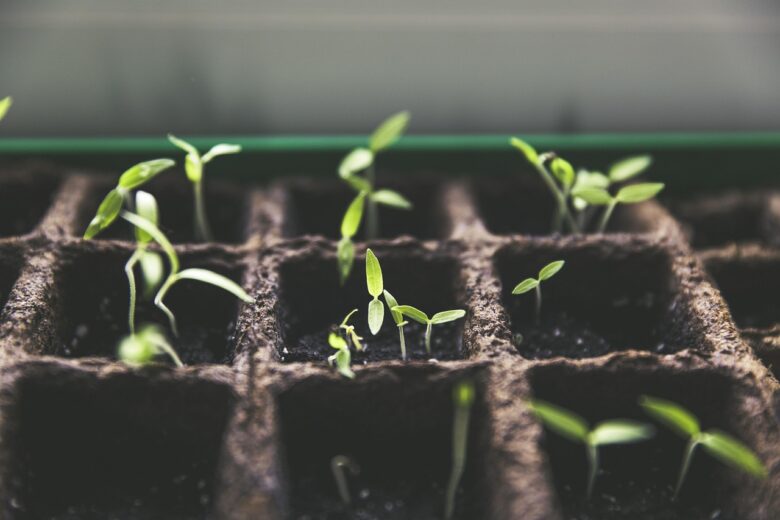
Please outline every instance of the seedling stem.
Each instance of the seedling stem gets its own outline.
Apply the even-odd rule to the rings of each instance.
[[[429,318],[424,312],[410,305],[393,306],[391,310],[399,313],[410,318],[419,323],[426,325],[425,342],[426,351],[430,356],[431,352],[431,346],[432,326],[435,324],[441,324],[457,320],[464,317],[466,313],[465,310],[451,310],[439,312]]]
[[[453,516],[455,508],[455,496],[465,468],[467,453],[467,446],[470,415],[475,395],[475,389],[472,381],[466,380],[458,383],[453,389],[454,412],[452,444],[452,457],[453,461],[447,487],[445,502],[445,520],[450,520]]]
[[[345,472],[345,468],[354,476],[358,475],[360,471],[359,466],[349,457],[342,455],[336,455],[331,460],[331,470],[333,474],[341,500],[347,506],[351,505],[351,496]]]
[[[539,272],[537,278],[528,278],[516,285],[512,292],[513,295],[523,294],[533,289],[535,290],[535,322],[537,326],[541,323],[541,311],[542,299],[541,286],[542,282],[551,278],[559,272],[563,267],[565,263],[562,259],[550,263],[543,267]]]

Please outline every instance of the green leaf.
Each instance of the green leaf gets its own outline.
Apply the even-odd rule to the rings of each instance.
[[[356,148],[344,157],[338,168],[339,174],[342,179],[346,179],[354,174],[367,168],[373,163],[374,155],[372,151],[365,148]]]
[[[216,157],[225,155],[241,153],[242,148],[240,145],[228,144],[218,144],[212,147],[202,158],[202,163],[208,163]]]
[[[366,192],[360,192],[350,204],[343,218],[341,225],[341,233],[342,237],[352,238],[358,231],[363,215]]]
[[[0,120],[2,120],[5,116],[12,105],[13,101],[11,97],[9,96],[0,100]]]
[[[539,285],[539,281],[533,278],[527,278],[515,286],[512,292],[512,294],[516,295],[523,294],[530,291],[534,289]]]
[[[115,221],[121,210],[124,201],[124,197],[122,193],[119,189],[112,189],[106,196],[101,203],[94,218],[90,222],[84,236],[85,239],[91,239],[100,232],[107,228]]]
[[[391,315],[396,325],[400,325],[404,321],[403,314],[397,311],[391,310],[399,305],[396,300],[386,289],[383,292],[386,304],[391,311]]]
[[[592,205],[606,205],[612,203],[612,197],[607,190],[601,188],[585,187],[583,188],[577,188],[572,191],[572,196],[582,199]]]
[[[195,268],[189,268],[182,271],[175,275],[177,279],[186,279],[198,281],[218,287],[232,294],[246,303],[251,303],[254,301],[239,285],[223,275],[205,269]]]
[[[565,261],[561,260],[557,260],[550,263],[541,269],[538,276],[538,280],[541,281],[547,280],[552,277],[556,274],[564,267]]]
[[[470,408],[474,401],[475,397],[475,387],[473,381],[469,380],[465,380],[457,383],[453,389],[453,399],[455,406],[464,409]]]
[[[401,209],[411,209],[413,204],[400,194],[391,190],[383,189],[373,192],[370,196],[371,200],[377,203]]]
[[[514,147],[520,150],[525,156],[528,161],[534,164],[538,163],[538,154],[534,148],[529,144],[522,140],[516,137],[512,137],[510,140],[510,144]]]
[[[332,331],[329,335],[328,341],[330,346],[335,349],[348,349],[348,344],[344,338],[337,334]]]
[[[399,305],[390,309],[399,312],[403,315],[408,317],[417,322],[423,324],[427,324],[429,320],[426,314],[420,310],[412,306],[408,305]]]
[[[569,187],[573,185],[575,178],[574,170],[571,164],[563,158],[557,157],[551,161],[551,169],[556,178],[560,181],[563,186]]]
[[[430,320],[431,324],[440,324],[449,322],[457,320],[463,318],[466,314],[466,310],[449,310],[445,311],[439,312],[433,315]]]
[[[368,323],[370,331],[374,335],[378,334],[382,326],[384,319],[384,305],[379,299],[374,299],[369,302],[368,311]]]
[[[608,177],[602,173],[598,172],[592,172],[582,169],[578,171],[575,183],[575,189],[588,187],[591,188],[601,188],[605,189],[609,187],[610,181]]]
[[[360,192],[371,192],[371,184],[365,179],[357,175],[353,175],[343,179],[346,183],[350,185],[355,191]]]
[[[349,349],[340,349],[335,355],[336,365],[337,363],[337,368],[340,374],[345,377],[351,379],[355,379],[355,373],[351,369],[351,354]]]
[[[342,237],[337,246],[337,256],[340,279],[340,283],[343,285],[348,278],[353,266],[355,255],[355,251],[354,244],[350,237]]]
[[[150,222],[157,226],[158,224],[158,208],[156,200],[152,194],[142,191],[138,191],[136,194],[136,213]],[[148,244],[152,239],[151,235],[150,235],[141,229],[136,227],[136,241],[141,244]]]
[[[147,340],[140,332],[137,334],[131,334],[122,339],[119,345],[118,352],[118,356],[121,361],[131,366],[139,367],[144,366],[152,362],[157,353],[157,350],[152,343]]]
[[[185,172],[189,181],[195,183],[201,182],[203,175],[203,164],[201,158],[198,156],[189,154],[185,156]]]
[[[760,478],[765,478],[767,474],[766,469],[763,464],[753,452],[746,446],[726,433],[715,430],[710,430],[701,435],[699,442],[703,445],[708,452],[725,463]]]
[[[154,224],[143,218],[133,213],[124,210],[121,214],[123,218],[135,226],[139,227],[150,235],[160,246],[166,254],[171,265],[171,273],[176,274],[179,269],[179,260],[174,248],[167,238]]]
[[[664,187],[664,183],[643,183],[639,184],[635,184],[623,187],[617,194],[616,198],[620,203],[629,204],[642,202],[650,199],[656,196]]]
[[[139,257],[139,264],[141,269],[144,288],[144,295],[148,297],[152,295],[155,289],[162,283],[164,276],[164,266],[162,258],[158,253],[150,251],[146,251]]]
[[[638,175],[647,169],[652,164],[652,158],[647,155],[643,155],[639,156],[629,157],[615,163],[610,167],[609,174],[609,179],[613,182],[623,182],[632,178]]]
[[[371,249],[367,249],[366,256],[366,281],[369,294],[375,298],[378,298],[383,292],[383,278],[380,264],[377,258]]]
[[[198,150],[192,145],[186,141],[177,137],[174,135],[169,133],[167,137],[169,141],[177,147],[184,151],[189,155],[193,155],[197,157],[200,157]]]
[[[410,113],[407,111],[402,111],[391,116],[381,123],[372,134],[369,141],[369,147],[374,152],[378,152],[389,147],[397,141],[400,136],[404,133],[410,119]]]
[[[652,425],[637,422],[628,420],[613,420],[600,423],[590,432],[589,437],[591,443],[597,445],[634,443],[649,439],[654,435],[655,431]]]
[[[589,431],[588,425],[585,420],[576,414],[556,405],[540,400],[534,400],[529,402],[529,406],[536,415],[548,428],[569,439],[577,442],[586,443]]]
[[[168,159],[157,159],[138,163],[127,170],[119,177],[118,186],[127,190],[136,188],[144,184],[159,174],[175,165],[175,161]]]
[[[689,438],[697,436],[700,432],[700,426],[698,420],[687,410],[681,406],[673,402],[667,400],[646,396],[641,396],[639,402],[640,404],[649,415],[661,422],[677,433],[685,437]]]

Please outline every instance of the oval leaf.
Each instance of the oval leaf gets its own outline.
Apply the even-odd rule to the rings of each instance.
[[[341,225],[341,236],[351,238],[357,233],[362,219],[366,194],[365,192],[361,192],[350,204],[343,218]]]
[[[360,171],[364,170],[372,164],[374,156],[373,152],[365,148],[356,148],[349,153],[341,162],[338,169],[340,177],[345,179]]]
[[[700,432],[700,426],[698,420],[687,410],[681,406],[673,402],[648,396],[642,396],[639,401],[644,410],[651,416],[679,434],[688,438],[697,436]]]
[[[95,216],[90,223],[84,235],[84,239],[90,239],[111,225],[115,221],[121,210],[125,198],[119,189],[112,189],[106,196],[101,203]]]
[[[202,163],[208,163],[213,159],[218,156],[241,153],[242,149],[241,145],[230,144],[226,144],[222,143],[214,146],[202,157]]]
[[[636,184],[623,187],[618,193],[616,197],[619,202],[626,204],[639,203],[650,199],[656,196],[664,187],[664,183],[644,183],[640,184]]]
[[[523,294],[530,291],[534,289],[539,285],[539,281],[533,278],[527,278],[515,286],[512,292],[512,294],[516,295]]]
[[[538,276],[539,281],[547,280],[552,277],[556,274],[564,267],[565,261],[561,260],[557,260],[550,263],[541,269]]]
[[[375,335],[380,331],[384,320],[384,305],[379,299],[374,299],[369,302],[368,313],[368,322],[369,328],[372,334]]]
[[[142,191],[138,191],[136,194],[136,213],[150,222],[157,226],[158,224],[158,208],[156,200],[152,194]],[[143,244],[149,243],[152,239],[150,235],[141,229],[136,227],[136,239],[138,243]]]
[[[394,311],[393,308],[398,306],[397,302],[393,295],[386,290],[383,291],[386,304],[391,311],[391,315],[396,325],[400,325],[403,321],[403,314],[397,311]]]
[[[534,148],[529,144],[522,140],[516,137],[512,137],[510,140],[510,144],[514,147],[520,150],[525,156],[528,161],[534,164],[538,162],[538,154]]]
[[[650,438],[654,435],[655,431],[652,425],[637,422],[628,420],[612,420],[598,424],[590,434],[590,442],[596,445],[617,444],[622,444],[639,442]]]
[[[381,267],[377,258],[371,249],[367,249],[366,256],[366,281],[369,294],[375,298],[378,298],[383,292],[383,280]]]
[[[610,167],[609,174],[609,179],[613,182],[622,182],[630,179],[638,175],[647,169],[652,164],[652,158],[647,155],[629,157],[621,160],[615,163]]]
[[[118,186],[125,189],[134,189],[144,184],[162,172],[174,166],[175,162],[170,159],[155,159],[136,164],[124,172],[119,179]]]
[[[378,126],[371,136],[369,142],[369,146],[372,151],[378,152],[389,147],[397,141],[400,136],[404,133],[410,119],[410,113],[406,110],[393,115],[388,118]]]
[[[342,237],[337,246],[337,256],[340,279],[342,286],[351,272],[354,261],[355,253],[354,244],[349,237]]]
[[[572,191],[572,195],[579,198],[592,205],[606,205],[612,203],[612,197],[607,190],[601,188],[587,187],[582,188],[577,188]]]
[[[250,303],[254,301],[239,285],[223,275],[205,269],[193,268],[183,270],[175,276],[179,279],[186,279],[198,281],[218,287],[232,294],[246,303]]]
[[[408,317],[419,323],[423,324],[427,324],[429,320],[426,314],[418,309],[412,306],[408,305],[399,305],[390,309],[399,312],[403,315]]]
[[[763,464],[753,452],[746,446],[726,433],[715,430],[711,430],[701,435],[700,442],[711,454],[723,462],[760,478],[764,478],[767,474],[766,469]]]
[[[575,178],[574,170],[571,164],[563,158],[557,157],[551,162],[550,166],[553,173],[563,186],[568,187],[573,185]]]
[[[0,121],[4,118],[11,106],[13,102],[11,97],[9,96],[0,100]]]
[[[449,322],[457,320],[463,318],[466,314],[466,310],[447,310],[449,311],[444,311],[434,314],[429,321],[433,324],[440,324]]]
[[[563,408],[541,400],[533,400],[528,404],[537,417],[549,428],[559,434],[573,441],[584,443],[586,442],[589,428],[585,420],[578,415]]]
[[[370,196],[371,200],[377,203],[401,209],[411,209],[413,204],[400,194],[391,190],[383,189],[374,192]]]

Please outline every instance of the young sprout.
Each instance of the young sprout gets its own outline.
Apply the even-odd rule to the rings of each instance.
[[[360,473],[360,469],[356,462],[348,456],[342,455],[336,455],[331,460],[331,470],[333,474],[340,497],[343,503],[348,506],[351,504],[351,497],[345,472],[345,467],[354,477]]]
[[[767,473],[765,467],[755,454],[742,443],[725,433],[714,429],[702,431],[698,420],[691,412],[676,403],[666,400],[643,395],[640,399],[640,404],[648,414],[682,437],[687,438],[687,444],[675,487],[673,501],[677,498],[686,476],[696,447],[700,445],[713,456],[724,463],[759,478],[765,478]]]
[[[364,210],[365,200],[367,192],[361,191],[350,204],[343,218],[341,226],[341,238],[337,247],[337,254],[340,282],[343,285],[350,273],[354,262],[355,251],[353,239],[359,228]]]
[[[328,357],[328,362],[330,366],[336,366],[340,374],[349,379],[354,379],[355,375],[350,367],[351,363],[351,354],[346,340],[342,337],[335,333],[331,332],[329,336],[329,345],[338,351],[336,353]]]
[[[410,305],[399,305],[390,309],[410,318],[419,323],[426,325],[425,342],[426,351],[430,356],[431,352],[431,344],[432,326],[457,320],[462,318],[466,315],[466,310],[449,310],[436,313],[430,318],[422,311]]]
[[[391,311],[391,315],[399,331],[399,336],[402,360],[407,360],[405,337],[403,327],[409,323],[403,318],[403,314],[392,309],[398,306],[396,299],[386,290],[384,290],[385,301],[388,307]]]
[[[129,290],[129,301],[128,324],[131,334],[135,333],[135,314],[137,294],[136,283],[134,271],[136,264],[140,265],[144,287],[144,296],[149,297],[162,281],[163,277],[163,264],[162,259],[158,253],[146,249],[152,240],[152,236],[139,228],[135,228],[136,244],[136,249],[125,265],[125,272],[128,280]],[[147,192],[137,191],[135,204],[138,215],[144,218],[156,226],[158,222],[158,208],[155,198]]]
[[[535,288],[536,297],[535,312],[536,325],[540,323],[542,297],[541,288],[541,282],[550,279],[562,269],[565,263],[562,259],[548,264],[541,269],[538,274],[538,278],[528,278],[516,285],[512,292],[513,295],[523,294]]]
[[[254,300],[237,284],[223,275],[205,269],[195,268],[180,270],[180,262],[177,254],[167,237],[150,221],[134,213],[122,211],[121,216],[137,228],[147,233],[160,246],[167,257],[170,265],[170,272],[155,296],[154,304],[165,313],[169,320],[173,335],[178,337],[178,331],[175,316],[171,310],[165,305],[163,301],[169,290],[178,282],[184,280],[194,280],[216,286],[232,294],[246,303],[252,303]]]
[[[9,96],[0,100],[0,121],[2,121],[5,116],[10,108],[13,102],[12,98]]]
[[[384,306],[378,297],[383,294],[383,278],[380,264],[377,258],[371,249],[367,249],[366,256],[366,279],[368,291],[372,298],[368,307],[368,323],[370,331],[374,335],[378,334],[384,321]]]
[[[654,428],[650,425],[623,419],[604,421],[598,424],[592,430],[584,419],[572,412],[553,404],[540,400],[534,400],[528,403],[533,412],[548,428],[569,440],[585,445],[589,465],[586,496],[591,497],[599,465],[598,448],[603,445],[637,443],[651,438],[655,432]]]
[[[453,389],[454,417],[453,421],[452,456],[453,461],[446,492],[445,505],[445,520],[450,520],[454,513],[456,492],[465,467],[467,452],[467,443],[471,408],[475,397],[474,382],[466,380],[458,383]]]
[[[186,152],[185,163],[185,172],[188,178],[193,184],[195,209],[194,226],[196,237],[202,241],[213,241],[213,236],[207,218],[203,192],[203,178],[205,165],[218,156],[238,153],[242,150],[240,145],[224,144],[218,144],[214,146],[205,154],[201,156],[196,148],[187,142],[169,133],[168,138],[171,143]]]
[[[164,171],[174,166],[175,162],[169,159],[156,159],[136,164],[127,170],[120,176],[117,186],[108,193],[101,203],[94,218],[90,222],[84,234],[84,239],[90,239],[110,226],[118,218],[124,204],[132,211],[133,207],[132,190],[142,186]]]
[[[602,233],[605,231],[610,218],[614,210],[618,204],[631,204],[643,202],[656,196],[664,187],[664,183],[643,183],[629,185],[620,189],[614,197],[606,188],[586,187],[574,191],[573,195],[583,200],[589,204],[597,206],[607,206],[600,221],[597,232]]]
[[[358,312],[358,309],[354,309],[347,314],[339,326],[339,329],[344,331],[347,338],[351,340],[354,346],[357,351],[362,351],[363,347],[361,342],[363,338],[359,336],[355,330],[354,325],[349,325],[348,322],[354,313]]]
[[[158,325],[143,325],[137,333],[133,333],[125,337],[120,343],[118,350],[118,357],[125,363],[132,366],[143,366],[152,363],[155,357],[162,355],[168,355],[177,367],[183,367],[182,362]]]

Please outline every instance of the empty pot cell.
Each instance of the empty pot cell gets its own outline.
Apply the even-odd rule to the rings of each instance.
[[[117,519],[150,520],[154,519],[183,520],[206,519],[210,508],[222,437],[233,402],[232,391],[225,385],[191,379],[150,379],[130,374],[114,374],[104,377],[43,369],[19,381],[14,389],[15,403],[6,416],[7,446],[9,450],[8,482],[10,486],[3,517],[15,520],[80,520]]]
[[[280,283],[281,305],[277,319],[281,333],[280,356],[286,362],[307,361],[324,363],[335,351],[328,344],[329,333],[335,330],[349,311],[358,309],[349,322],[364,339],[365,351],[352,353],[353,364],[363,364],[375,361],[401,359],[399,331],[386,305],[383,325],[376,337],[370,333],[367,323],[367,307],[371,298],[367,290],[364,257],[356,258],[351,276],[342,288],[339,283],[336,259],[332,254],[317,254],[316,251],[287,261],[281,266]],[[389,252],[375,251],[381,263],[385,288],[394,296],[399,304],[413,305],[430,316],[439,311],[463,308],[456,287],[459,276],[455,260],[449,257],[403,252]],[[457,359],[464,356],[462,347],[463,319],[432,327],[431,355],[427,354],[424,344],[425,326],[409,319],[404,331],[408,359],[423,360],[434,358],[441,360]]]
[[[585,498],[588,467],[585,447],[545,428],[542,442],[559,502],[567,519],[636,520],[709,520],[715,518],[745,518],[733,515],[739,498],[750,490],[739,488],[738,481],[744,481],[738,471],[725,466],[699,447],[695,453],[678,499],[673,501],[673,492],[683,458],[686,440],[650,418],[637,403],[642,394],[670,400],[687,408],[698,418],[703,429],[716,428],[740,437],[734,418],[741,414],[733,385],[724,376],[699,370],[683,372],[625,367],[618,370],[551,365],[533,369],[531,375],[533,397],[561,406],[580,415],[593,427],[601,421],[622,418],[653,424],[657,432],[651,440],[635,444],[607,445],[599,448],[599,469],[591,499]]]
[[[132,253],[129,247],[107,251],[88,250],[68,258],[58,276],[57,285],[59,304],[58,343],[53,346],[53,354],[76,358],[95,356],[114,358],[120,339],[129,333],[128,319],[129,289],[123,266]],[[233,334],[238,311],[239,300],[225,291],[214,286],[190,280],[184,280],[176,283],[165,298],[165,303],[176,316],[180,336],[176,338],[172,334],[166,317],[152,302],[153,296],[143,297],[140,275],[136,272],[139,294],[136,313],[136,327],[152,322],[160,325],[185,364],[214,363],[230,363],[234,342]],[[237,265],[222,259],[208,259],[186,254],[180,256],[182,266],[207,268],[226,276],[240,284],[242,271]]]
[[[340,228],[343,217],[348,207],[357,194],[341,181],[302,181],[288,184],[283,232],[286,237],[294,237],[308,235],[319,235],[334,239],[340,238]],[[379,189],[385,188],[397,191],[409,200],[413,206],[411,210],[400,209],[383,205],[378,205],[379,221],[379,238],[394,238],[405,234],[420,239],[436,239],[444,237],[443,212],[439,184],[435,182],[411,182],[383,183],[380,177]],[[356,239],[365,239],[367,207]]]
[[[746,192],[732,191],[725,193],[708,195],[685,201],[677,201],[669,204],[671,211],[683,224],[692,244],[696,248],[710,248],[733,243],[756,242],[767,242],[771,224],[769,206],[770,192]]]
[[[23,235],[32,231],[41,221],[51,204],[56,190],[59,185],[59,179],[55,176],[31,170],[18,175],[3,175],[0,184],[0,237],[5,237]]]
[[[676,291],[675,275],[671,270],[671,259],[663,249],[639,242],[619,241],[592,242],[587,245],[564,248],[548,245],[508,246],[497,253],[495,262],[502,284],[503,301],[510,318],[514,344],[521,356],[534,359],[561,356],[573,358],[595,357],[614,351],[630,349],[646,350],[657,353],[667,353],[697,345],[690,324],[689,308]],[[554,260],[565,260],[564,268],[551,278],[541,282],[541,313],[537,323],[535,290],[514,296],[511,292],[517,284],[529,277],[536,278],[541,268]]]
[[[478,212],[487,230],[496,235],[551,235],[556,205],[552,194],[535,174],[529,172],[515,176],[497,177],[486,177],[474,182],[472,186],[478,208]],[[606,232],[644,233],[653,231],[653,221],[642,217],[640,209],[641,205],[619,205],[611,216]],[[595,207],[585,221],[587,230],[594,230],[604,209]]]
[[[152,181],[139,189],[148,192],[156,197],[159,209],[159,227],[172,243],[191,243],[200,242],[195,238],[193,185],[184,179],[182,172],[174,172],[170,175],[181,174],[181,179],[164,178]],[[207,217],[215,242],[231,244],[238,244],[244,242],[248,205],[244,190],[238,186],[213,181],[206,178],[203,186]],[[82,231],[86,229],[102,200],[114,184],[107,182],[101,182],[94,188],[92,197],[87,197],[81,210],[81,224],[78,229]],[[131,224],[119,218],[111,227],[99,234],[96,238],[106,240],[135,240]]]
[[[445,491],[452,463],[452,424],[453,420],[452,387],[459,377],[456,373],[431,375],[406,371],[390,378],[372,375],[353,382],[328,378],[312,379],[299,383],[279,395],[278,402],[292,514],[291,519],[328,520],[442,519]],[[466,465],[456,498],[455,518],[486,518],[485,492],[479,486],[489,474],[483,463],[488,436],[481,387],[477,384],[477,397],[471,409]],[[352,506],[347,508],[342,502],[331,469],[332,458],[341,455],[346,456],[360,467],[358,475],[346,473]]]

